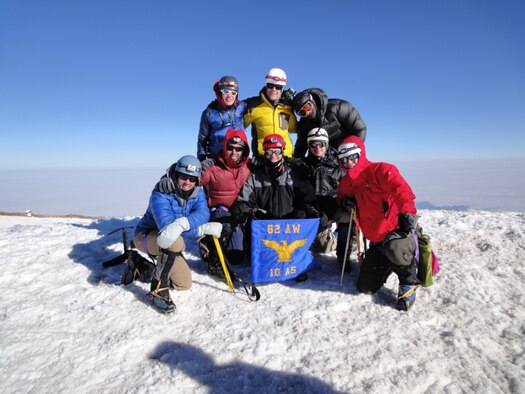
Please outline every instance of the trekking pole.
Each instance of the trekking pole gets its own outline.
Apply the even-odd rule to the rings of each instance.
[[[228,285],[231,292],[234,292],[234,287],[225,261],[221,246],[220,245],[218,237],[212,236],[218,254],[221,265],[225,275],[226,281]]]
[[[346,263],[348,255],[348,252],[350,244],[351,235],[352,229],[353,217],[354,209],[352,209],[350,213],[350,219],[347,237],[346,241],[345,252],[344,254],[342,268],[340,280],[340,285],[342,285],[343,278],[345,270]]]

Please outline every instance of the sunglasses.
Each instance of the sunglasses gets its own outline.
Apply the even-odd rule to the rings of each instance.
[[[284,86],[270,83],[267,83],[266,86],[267,89],[271,89],[273,88],[277,90],[282,90]]]
[[[227,151],[229,151],[242,152],[244,148],[243,147],[233,146],[230,145],[226,147]]]
[[[237,96],[238,92],[234,90],[228,89],[221,89],[220,91],[222,95],[225,95],[230,94],[235,97]]]
[[[281,155],[283,151],[279,148],[275,149],[269,149],[265,150],[265,156],[267,157],[271,157],[273,155]]]
[[[359,154],[356,153],[342,158],[339,158],[339,161],[344,164],[345,163],[347,163],[349,161],[354,160],[358,158],[359,158]]]
[[[185,181],[189,181],[193,183],[196,183],[198,179],[197,177],[191,176],[184,174],[179,174],[178,178],[181,180]]]
[[[310,148],[321,148],[325,146],[325,143],[324,142],[320,142],[316,141],[317,142],[311,142],[309,145]]]

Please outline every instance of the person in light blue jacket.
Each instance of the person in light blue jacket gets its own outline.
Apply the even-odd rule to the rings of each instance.
[[[209,223],[210,214],[205,193],[199,185],[201,170],[201,164],[196,157],[188,155],[182,157],[168,169],[165,176],[172,185],[173,193],[164,193],[156,186],[151,195],[147,211],[136,226],[133,241],[137,249],[151,256],[157,256],[155,271],[152,279],[150,293],[154,306],[163,313],[174,312],[175,306],[170,296],[169,287],[178,290],[188,290],[192,285],[191,272],[182,253],[185,249],[183,237],[196,238],[206,235],[220,236],[222,227],[220,223]]]

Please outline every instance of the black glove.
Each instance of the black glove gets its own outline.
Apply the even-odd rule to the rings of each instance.
[[[176,191],[172,181],[167,177],[163,176],[154,187],[154,191],[156,191],[165,194],[175,193]]]
[[[418,215],[414,214],[407,214],[401,213],[399,214],[398,215],[398,223],[399,229],[408,234],[412,232],[416,229],[418,220]]]
[[[283,105],[292,105],[293,99],[296,92],[293,88],[291,88],[284,90],[282,93],[280,101]]]
[[[256,155],[251,158],[250,162],[253,168],[256,168],[264,166],[266,163],[265,157],[264,156],[260,156]]]
[[[350,213],[356,209],[357,207],[355,199],[352,197],[344,197],[341,201],[341,209],[346,212]]]

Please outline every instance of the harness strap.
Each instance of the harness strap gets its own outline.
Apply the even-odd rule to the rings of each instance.
[[[147,239],[147,233],[142,233],[141,238],[141,243],[142,247],[147,254],[150,255],[151,255],[147,246],[146,237]]]

